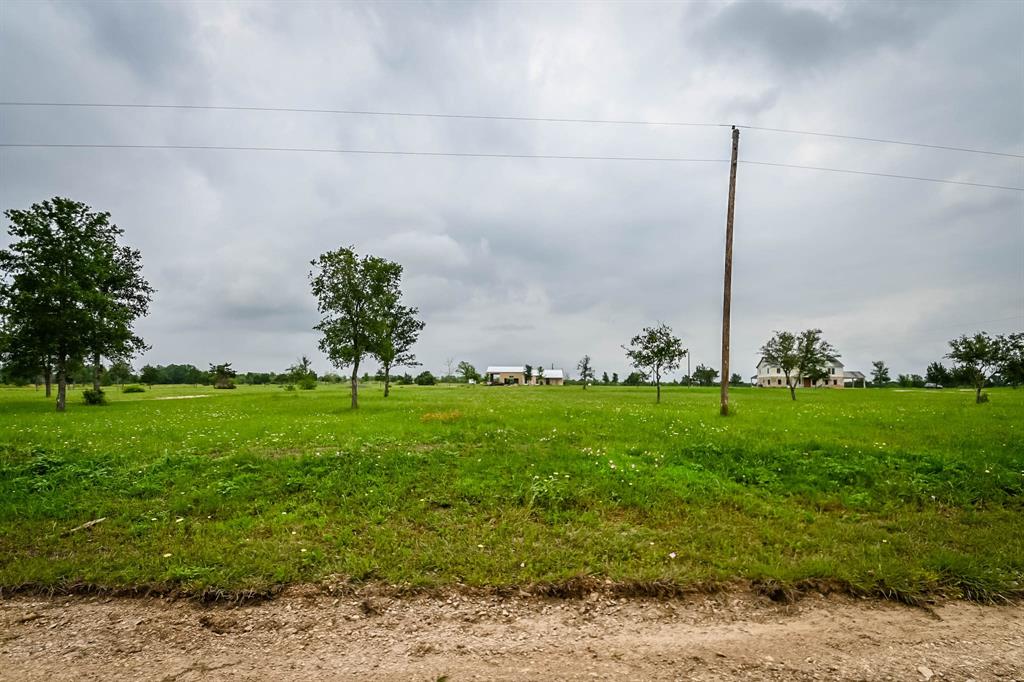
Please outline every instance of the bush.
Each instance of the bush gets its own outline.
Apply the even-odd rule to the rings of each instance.
[[[317,381],[312,375],[307,375],[302,377],[296,382],[299,389],[304,390],[311,390],[315,389],[317,385]]]
[[[88,405],[102,405],[106,404],[106,400],[104,392],[100,389],[95,390],[90,389],[83,391],[84,402]]]
[[[286,391],[295,391],[296,389],[294,385],[292,384],[285,384],[281,387]]]
[[[141,386],[135,385],[130,385],[122,387],[122,393],[144,393],[145,389]]]
[[[418,385],[433,385],[437,382],[433,374],[428,371],[424,371],[418,375],[415,379],[415,383]]]
[[[214,389],[235,389],[236,387],[235,383],[231,379],[225,378],[221,378],[216,381],[214,385]]]

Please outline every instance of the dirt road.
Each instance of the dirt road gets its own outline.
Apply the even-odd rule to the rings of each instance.
[[[197,680],[578,680],[611,679],[654,680],[973,680],[1024,681],[1024,606],[984,607],[959,601],[929,610],[841,597],[808,597],[793,605],[780,605],[753,594],[739,593],[668,600],[619,599],[595,594],[583,599],[507,598],[458,595],[402,598],[348,596],[336,598],[312,588],[296,588],[269,602],[243,607],[206,607],[189,602],[140,599],[14,597],[0,600],[0,680],[143,680],[187,682]]]

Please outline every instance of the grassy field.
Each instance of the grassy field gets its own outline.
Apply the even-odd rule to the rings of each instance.
[[[734,389],[735,416],[717,416],[717,390],[669,388],[658,406],[651,388],[591,387],[396,387],[385,401],[378,386],[365,386],[359,412],[349,411],[345,387],[321,386],[313,392],[286,392],[277,387],[243,387],[232,392],[190,387],[158,387],[143,394],[112,394],[107,407],[85,407],[75,395],[65,416],[33,389],[0,389],[0,588],[139,587],[188,592],[261,590],[331,576],[415,586],[501,586],[563,581],[582,576],[689,586],[739,579],[786,585],[819,580],[861,592],[909,599],[932,593],[983,599],[1024,593],[1024,391],[992,390],[990,404],[975,405],[971,393],[881,390],[803,391],[793,404],[785,390]],[[75,533],[68,530],[102,516],[106,521]]]

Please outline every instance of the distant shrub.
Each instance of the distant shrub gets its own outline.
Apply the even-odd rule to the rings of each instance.
[[[433,385],[437,382],[433,374],[428,371],[424,371],[418,375],[415,379],[415,383],[418,385]]]
[[[235,383],[230,379],[223,378],[217,380],[214,385],[214,389],[235,389],[236,387]]]
[[[122,387],[122,393],[144,393],[145,389],[141,386],[135,385],[130,385]]]
[[[106,400],[104,392],[100,389],[94,390],[92,389],[83,390],[83,399],[87,405],[102,405],[106,404]]]
[[[298,388],[302,390],[311,390],[315,389],[317,385],[317,381],[312,375],[307,375],[300,378],[296,383]]]
[[[295,391],[296,389],[295,385],[291,384],[285,384],[281,387],[286,391]]]

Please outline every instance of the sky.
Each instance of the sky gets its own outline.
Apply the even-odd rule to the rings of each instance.
[[[897,373],[920,373],[947,351],[947,339],[980,330],[1003,334],[1024,329],[1024,192],[750,164],[755,160],[1024,188],[1024,3],[406,3],[0,2],[0,101],[288,108],[723,124],[704,126],[529,121],[290,112],[0,106],[0,143],[259,146],[565,156],[713,158],[712,163],[155,149],[0,148],[0,208],[22,208],[54,196],[67,196],[109,213],[143,255],[145,275],[157,290],[149,316],[136,325],[152,349],[133,363],[231,363],[241,371],[281,371],[305,353],[321,373],[332,368],[317,348],[317,313],[307,277],[312,258],[343,245],[402,263],[405,298],[427,323],[415,350],[425,369],[443,373],[448,357],[477,366],[527,364],[574,368],[586,353],[599,374],[629,371],[622,347],[643,327],[665,321],[682,338],[693,365],[720,366],[723,265],[731,125],[834,133],[1017,154],[1001,156],[741,128],[736,204],[732,317],[732,370],[749,378],[772,330],[820,328],[850,369],[869,372],[871,360],[883,360]]]

